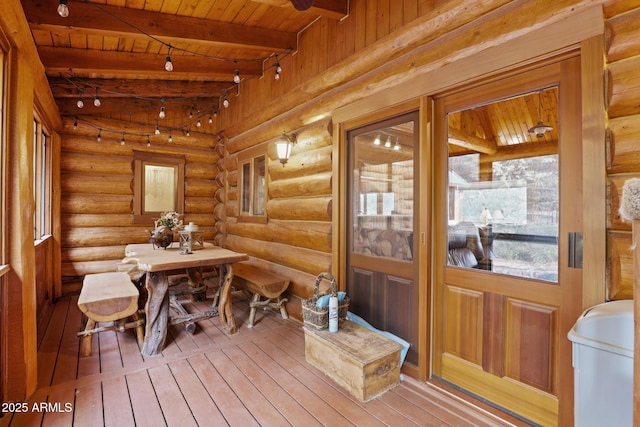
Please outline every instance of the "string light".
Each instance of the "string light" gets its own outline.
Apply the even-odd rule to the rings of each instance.
[[[68,1],[66,0],[60,0],[59,4],[57,8],[58,15],[64,18],[68,17],[69,15]]]
[[[77,130],[78,126],[78,123],[77,118],[76,118],[73,125],[73,129],[76,130]]]
[[[211,115],[210,115],[208,119],[208,123],[211,124],[213,123],[213,119]]]
[[[274,75],[275,80],[279,80],[280,79],[280,75],[282,71],[278,57],[278,55],[276,55],[275,70],[275,77]]]
[[[81,93],[78,97],[77,104],[76,102],[77,108],[82,109],[84,107],[84,103],[82,98],[82,94]]]
[[[168,52],[166,57],[165,68],[166,71],[169,72],[173,71],[173,66],[170,55],[171,46],[169,44],[168,48]]]
[[[197,127],[201,127],[202,124],[200,118],[198,118],[196,125]]]
[[[101,101],[99,96],[98,95],[98,89],[96,86],[96,95],[95,95],[93,103],[95,107],[100,107],[101,105]]]
[[[230,107],[229,106],[229,101],[227,96],[226,94],[224,95],[223,106],[226,108]]]
[[[101,142],[102,138],[101,133],[102,129],[99,129],[99,131],[97,137],[97,142]]]
[[[160,133],[160,131],[157,120],[156,118],[156,124],[155,129],[154,131],[155,135],[159,135]]]
[[[190,135],[190,131],[188,128],[186,131],[186,136],[189,137]]]
[[[150,145],[150,140],[148,135],[147,138],[147,147],[150,147],[151,143]]]
[[[162,105],[159,114],[159,118],[163,119],[166,116],[165,109],[164,105]],[[162,99],[163,104],[164,103],[164,99]]]
[[[233,79],[234,83],[239,84],[241,80],[240,77],[240,73],[237,67],[237,62],[238,61],[234,60],[234,64],[236,65],[235,72]]]
[[[172,136],[171,134],[171,130],[169,130],[168,142],[170,143],[173,142]]]
[[[125,145],[125,134],[123,131],[122,136],[122,138],[120,142],[121,145]]]

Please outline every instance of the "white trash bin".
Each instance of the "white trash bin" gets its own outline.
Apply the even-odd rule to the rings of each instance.
[[[633,371],[634,337],[634,315],[633,300],[605,302],[585,310],[567,336],[572,342],[574,377],[574,405],[575,427],[601,427],[606,426],[631,427],[633,419]]]

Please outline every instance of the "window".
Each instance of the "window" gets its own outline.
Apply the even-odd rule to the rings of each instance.
[[[34,113],[34,129],[33,142],[34,146],[33,155],[34,191],[35,204],[34,227],[34,239],[38,240],[51,233],[51,154],[49,148],[49,137],[43,125],[39,119],[37,113]]]
[[[134,151],[134,224],[151,224],[159,217],[162,212],[173,211],[184,214],[184,177],[185,161],[184,157],[152,153]]]
[[[257,156],[255,150],[239,159],[240,182],[239,213],[240,211],[239,219],[243,221],[266,222],[266,155],[262,154]]]
[[[533,278],[557,283],[558,275],[559,187],[559,158],[557,152],[557,124],[555,120],[547,133],[532,136],[526,126],[520,132],[526,136],[510,140],[508,130],[500,129],[494,130],[483,124],[483,118],[495,116],[501,111],[523,111],[512,106],[532,105],[532,116],[536,119],[536,106],[543,100],[549,111],[543,118],[556,117],[557,87],[551,87],[536,93],[532,93],[459,112],[449,113],[449,146],[461,146],[467,129],[483,129],[483,138],[498,141],[498,152],[493,154],[469,153],[468,146],[450,151],[448,180],[449,246],[448,264],[452,265],[485,269],[497,273]],[[467,139],[476,142],[481,139],[475,133]],[[471,247],[474,257],[467,255]]]

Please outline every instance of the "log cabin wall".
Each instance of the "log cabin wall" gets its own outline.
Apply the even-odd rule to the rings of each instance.
[[[510,32],[535,28],[536,24],[553,15],[571,14],[589,5],[579,2],[547,2],[543,8],[522,2],[493,1],[489,2],[405,2],[401,8],[391,1],[375,3],[355,0],[350,3],[349,17],[337,22],[322,18],[301,34],[298,53],[280,60],[283,68],[282,78],[277,81],[270,76],[257,82],[248,82],[242,93],[252,93],[251,102],[243,102],[242,97],[223,114],[230,158],[242,151],[260,144],[267,144],[282,132],[299,132],[299,141],[304,141],[304,132],[314,125],[321,130],[331,119],[332,110],[420,75],[418,68],[438,67],[451,53],[446,50],[448,39],[455,37],[463,25],[485,25],[486,31],[467,32],[457,45],[480,46],[498,36],[492,32],[499,27],[506,38]],[[638,107],[638,82],[629,75],[638,69],[639,30],[636,24],[640,10],[631,2],[602,1],[607,31],[605,71],[608,79],[609,125],[608,157],[609,187],[608,253],[606,289],[609,299],[631,298],[632,277],[630,225],[621,223],[617,214],[619,192],[624,179],[640,172],[638,153]],[[331,266],[321,257],[313,258],[298,250],[300,244],[286,234],[279,234],[279,241],[274,241],[268,225],[243,226],[235,223],[237,189],[230,179],[228,203],[227,247],[248,252],[255,262],[287,276],[292,280],[291,292],[304,299],[311,293],[313,275]],[[276,163],[268,171],[286,174],[288,181],[303,184],[306,166],[289,171]],[[271,208],[284,207],[285,199],[272,193],[272,186],[278,186],[279,177],[271,176],[269,196],[274,198]],[[308,152],[305,145],[298,144],[293,148],[292,161]],[[317,220],[297,214],[295,220],[317,225]],[[294,202],[296,196],[292,191],[290,211],[303,207]],[[422,47],[430,43],[434,46],[428,53]],[[252,239],[260,241],[258,246],[251,246]],[[328,237],[335,237],[336,230],[330,230]],[[505,24],[491,27],[491,21]],[[539,17],[539,22],[529,19],[534,15]],[[332,178],[337,182],[335,165]],[[322,252],[321,245],[311,250]],[[420,61],[434,61],[426,66]],[[229,167],[232,178],[236,172]],[[469,54],[477,50],[470,46]]]
[[[3,103],[2,112],[2,167],[3,200],[0,204],[3,208],[0,235],[0,394],[2,402],[23,401],[34,392],[37,386],[37,313],[50,302],[54,287],[59,279],[55,252],[58,227],[54,217],[52,227],[53,236],[48,236],[37,244],[34,240],[34,186],[33,143],[35,111],[39,110],[41,119],[48,129],[55,129],[61,126],[56,107],[19,1],[3,2],[0,17],[0,47],[3,51],[2,60]],[[52,149],[57,150],[57,135],[52,135]],[[53,210],[57,205],[55,193],[51,201]]]
[[[146,136],[128,135],[125,144],[121,145],[119,135],[104,135],[99,143],[96,138],[97,128],[112,128],[114,117],[83,126],[82,122],[74,124],[72,120],[65,120],[65,130],[62,134],[61,161],[61,246],[62,273],[63,279],[62,294],[78,293],[84,274],[114,271],[124,255],[125,245],[129,243],[146,243],[153,224],[134,224],[132,215],[134,194],[134,151],[185,156],[185,187],[184,221],[197,223],[204,232],[205,240],[211,241],[215,239],[214,194],[220,186],[216,180],[218,173],[216,165],[220,157],[214,148],[218,140],[217,136],[192,133],[190,137],[174,135],[172,143],[155,141],[148,148]]]
[[[606,95],[608,119],[607,140],[607,207],[608,211],[607,234],[608,260],[607,297],[612,300],[633,298],[633,268],[631,224],[622,220],[618,212],[623,185],[628,178],[640,178],[640,93],[640,83],[637,78],[640,64],[640,7],[628,5],[624,1],[604,11],[607,12],[606,29],[606,71],[607,91]]]

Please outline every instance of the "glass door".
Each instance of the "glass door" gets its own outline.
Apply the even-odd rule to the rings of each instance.
[[[416,168],[414,162],[418,145],[418,112],[414,112],[349,131],[347,135],[349,180],[348,189],[347,260],[347,290],[351,299],[350,310],[377,328],[390,332],[408,341],[411,345],[406,361],[418,365],[418,297],[417,264],[415,258],[414,236],[417,208],[413,201],[417,199],[417,185],[414,177]]]
[[[558,425],[559,399],[572,400],[571,344],[565,337],[581,310],[582,281],[581,262],[574,248],[582,229],[582,170],[579,59],[571,58],[440,98],[436,102],[436,221],[434,301],[434,375],[442,380],[537,424],[548,426]]]

